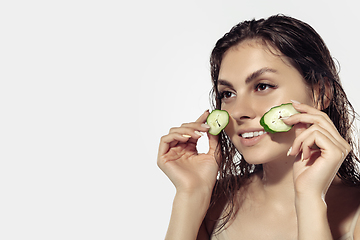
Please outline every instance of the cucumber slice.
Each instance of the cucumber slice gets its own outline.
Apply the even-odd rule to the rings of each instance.
[[[229,122],[229,115],[227,111],[223,110],[213,110],[209,115],[207,118],[207,124],[210,126],[209,133],[213,135],[217,135],[226,127]]]
[[[261,126],[263,126],[265,131],[271,133],[281,132],[285,132],[289,131],[292,127],[292,126],[285,124],[280,118],[284,117],[288,117],[295,114],[300,113],[293,107],[292,103],[288,103],[286,104],[282,104],[278,106],[272,108],[267,112],[263,115],[260,121]]]

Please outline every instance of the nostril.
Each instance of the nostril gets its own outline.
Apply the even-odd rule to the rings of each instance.
[[[233,118],[237,118],[238,117],[233,114],[228,114]],[[248,116],[242,116],[239,118],[251,118]]]

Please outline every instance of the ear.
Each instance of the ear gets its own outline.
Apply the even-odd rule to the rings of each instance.
[[[325,84],[321,84],[319,83],[313,86],[313,93],[314,101],[314,105],[317,109],[322,110],[326,109],[330,104],[331,100],[333,96],[333,92],[329,81],[327,77],[325,77],[323,83]]]

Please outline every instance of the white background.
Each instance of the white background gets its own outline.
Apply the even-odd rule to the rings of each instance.
[[[357,111],[360,111],[359,82],[359,32],[358,3],[354,1],[255,1],[196,1],[192,0],[174,1],[165,0],[115,1],[104,0],[22,1],[13,0],[0,3],[0,215],[0,239],[162,239],[165,234],[170,214],[174,190],[172,184],[157,167],[156,158],[159,139],[172,127],[194,120],[205,110],[210,107],[208,97],[210,88],[209,55],[216,41],[235,24],[246,19],[267,17],[274,14],[283,13],[300,19],[312,25],[324,39],[334,56],[341,63],[341,76],[346,90]],[[202,140],[199,148],[206,149],[206,141]]]

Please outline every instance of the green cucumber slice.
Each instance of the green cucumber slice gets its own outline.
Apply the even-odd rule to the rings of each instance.
[[[229,122],[229,115],[227,111],[223,110],[213,110],[209,115],[207,118],[207,124],[210,126],[209,133],[213,135],[217,135],[226,127]]]
[[[289,131],[292,127],[292,126],[286,124],[280,119],[283,117],[289,117],[292,115],[299,113],[293,106],[291,102],[286,104],[282,104],[279,106],[273,107],[267,112],[263,115],[260,121],[261,126],[263,126],[265,131],[270,133],[285,132]]]

